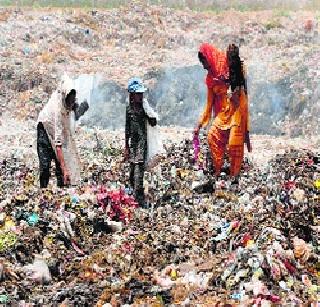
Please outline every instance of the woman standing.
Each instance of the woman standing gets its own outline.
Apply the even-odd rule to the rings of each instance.
[[[208,141],[215,166],[215,174],[219,176],[223,163],[224,154],[228,145],[230,160],[230,175],[235,176],[239,175],[244,155],[244,143],[247,143],[248,152],[252,152],[249,137],[249,120],[246,83],[243,66],[239,56],[239,48],[233,44],[229,46],[227,52],[223,52],[209,44],[206,43],[201,45],[198,55],[199,59],[203,66],[208,72],[206,79],[206,83],[208,91],[205,110],[200,119],[194,133],[198,135],[200,128],[208,125],[212,115],[212,110],[214,109],[215,118],[211,128],[208,134]]]

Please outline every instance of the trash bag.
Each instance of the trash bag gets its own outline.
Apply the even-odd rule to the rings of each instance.
[[[193,142],[194,156],[194,160],[195,162],[199,160],[198,159],[200,151],[200,142],[198,134],[194,134],[193,138]]]
[[[155,156],[159,155],[164,154],[165,151],[163,146],[163,142],[160,130],[158,125],[157,125],[153,127],[148,123],[147,124],[147,138],[148,148],[147,161],[150,162]],[[151,108],[147,100],[145,98],[143,102],[143,107],[148,117],[152,118],[156,118],[157,122],[159,121],[159,117],[157,113]]]

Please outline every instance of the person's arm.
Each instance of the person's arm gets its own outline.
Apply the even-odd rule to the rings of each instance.
[[[244,89],[241,94],[244,95],[245,103],[245,109],[244,107],[245,115],[245,141],[247,148],[248,152],[251,152],[252,150],[251,142],[250,140],[250,136],[249,129],[250,131],[249,120],[249,115],[248,102],[248,98],[247,94]]]
[[[88,100],[84,100],[80,105],[76,103],[74,108],[75,116],[75,120],[78,121],[80,117],[84,115],[87,110],[89,109],[89,105],[87,101]]]
[[[247,117],[247,121],[246,125],[247,129],[246,129],[249,134],[250,129],[249,114],[249,107],[248,100],[247,83],[247,70],[245,66],[243,66],[244,72],[244,89],[246,100],[246,105]]]
[[[243,79],[242,86],[243,84],[245,94],[247,95],[247,69],[243,62],[242,60],[242,62],[241,66],[242,65],[243,75]]]
[[[144,98],[143,103],[143,108],[146,114],[147,119],[149,124],[153,127],[157,125],[158,116],[157,114],[152,108],[149,104],[146,98],[145,100]]]
[[[246,101],[246,109],[245,107],[246,115],[246,122],[245,137],[245,141],[247,148],[248,152],[252,152],[252,147],[250,139],[250,132],[249,134],[250,128],[250,124],[249,117],[250,119],[249,112],[248,98],[247,87],[247,73],[246,68],[243,64],[244,83],[244,93]]]
[[[212,114],[213,103],[214,93],[212,89],[208,89],[207,96],[207,101],[205,109],[201,117],[195,130],[195,133],[198,133],[201,127],[206,126],[209,122],[211,118]]]
[[[68,185],[70,182],[70,175],[69,171],[66,166],[63,154],[62,147],[61,145],[56,145],[56,152],[58,161],[59,161],[63,176],[63,181],[65,185]]]
[[[249,130],[250,132],[249,117],[249,111],[247,106],[247,110],[246,123],[245,142],[246,143],[248,152],[252,152],[252,147],[250,139],[250,134]],[[246,98],[247,100],[247,96],[246,94]]]
[[[65,99],[65,95],[63,94],[62,93],[61,100],[62,101],[58,101],[58,104],[55,111],[55,142],[57,158],[60,164],[60,166],[62,170],[64,178],[64,183],[67,184],[70,178],[69,177],[69,173],[67,169],[66,170],[65,162],[62,149],[63,134],[62,131],[63,130],[62,117],[63,100]]]

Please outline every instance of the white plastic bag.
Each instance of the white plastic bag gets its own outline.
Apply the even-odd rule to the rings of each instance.
[[[161,134],[159,130],[159,127],[157,126],[152,127],[152,126],[148,124],[147,132],[148,152],[147,157],[147,161],[150,162],[156,155],[160,155],[165,153],[163,146],[163,144]]]
[[[147,161],[150,162],[156,155],[160,155],[165,153],[161,133],[158,125],[152,127],[148,122],[147,127],[147,138],[148,148]],[[159,121],[159,117],[157,113],[151,108],[147,100],[145,99],[144,98],[143,105],[144,111],[145,111],[149,118],[156,118],[157,122]]]

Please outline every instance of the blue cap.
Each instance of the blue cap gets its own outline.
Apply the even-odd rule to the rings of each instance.
[[[141,79],[136,77],[132,78],[131,78],[128,83],[128,92],[133,93],[143,93],[147,90],[146,89],[143,84]]]

